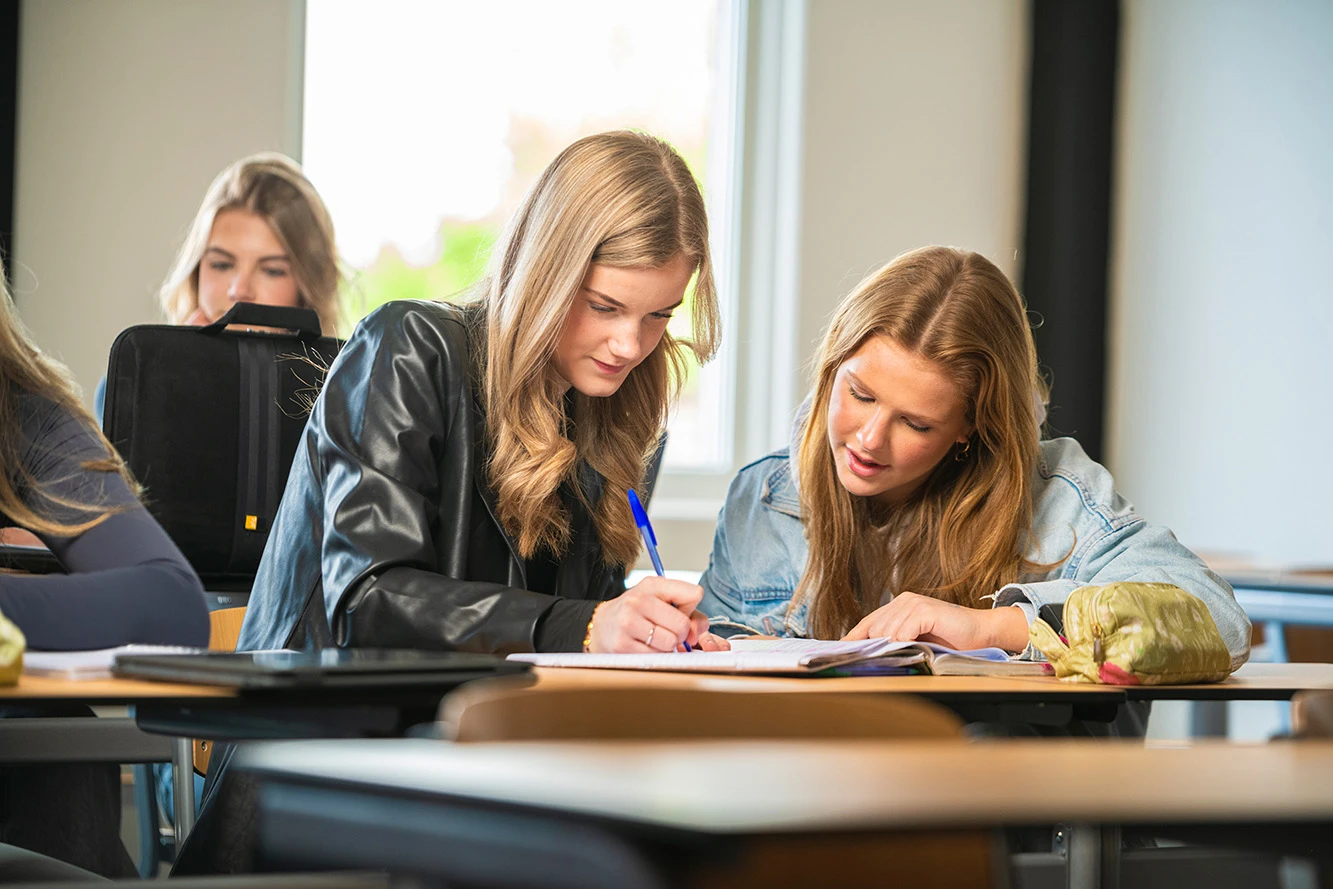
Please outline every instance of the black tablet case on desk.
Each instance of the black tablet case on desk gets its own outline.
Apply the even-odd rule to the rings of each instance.
[[[56,557],[45,547],[0,543],[0,571],[12,571],[29,574],[63,574],[66,570]]]
[[[331,648],[318,651],[209,652],[186,654],[118,655],[113,669],[116,676],[233,687],[246,690],[307,689],[334,690],[343,689],[454,685],[474,679],[525,672],[527,665],[507,662],[500,655],[412,650]]]
[[[310,408],[342,342],[320,335],[319,318],[313,310],[240,303],[216,322],[205,327],[144,325],[127,328],[112,344],[103,428],[145,490],[145,504],[202,578],[206,589],[216,592],[247,592],[252,584]]]

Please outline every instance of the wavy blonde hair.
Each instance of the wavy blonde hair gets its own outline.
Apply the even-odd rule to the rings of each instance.
[[[1033,516],[1032,479],[1039,456],[1040,422],[1037,409],[1045,394],[1023,300],[1005,275],[983,255],[942,247],[927,247],[902,255],[864,280],[838,307],[816,359],[816,378],[811,408],[801,430],[798,465],[801,506],[810,554],[793,602],[810,602],[807,625],[812,637],[841,637],[880,603],[882,592],[909,590],[970,607],[1035,565],[1021,556]],[[885,336],[904,349],[931,362],[952,379],[966,400],[966,420],[974,427],[966,451],[950,450],[906,504],[888,510],[849,493],[839,481],[828,439],[827,416],[837,371],[869,338]]]
[[[301,307],[313,308],[320,317],[322,331],[327,335],[336,335],[342,322],[339,295],[343,277],[337,256],[332,218],[321,198],[295,161],[277,152],[264,152],[240,159],[223,170],[212,182],[160,291],[158,297],[170,323],[181,324],[198,308],[199,269],[217,214],[229,210],[243,209],[264,219],[287,254],[297,286]]]
[[[638,556],[639,539],[625,492],[642,482],[648,458],[659,439],[686,372],[686,353],[691,351],[701,364],[714,356],[719,340],[719,319],[703,195],[684,161],[666,142],[645,134],[618,130],[583,138],[561,151],[529,191],[496,244],[488,277],[479,286],[486,330],[477,354],[492,455],[486,472],[497,497],[499,520],[526,559],[541,549],[563,554],[571,534],[570,518],[559,497],[561,483],[574,479],[580,459],[605,478],[599,502],[589,505],[607,562],[624,567]],[[591,263],[623,268],[659,268],[683,254],[695,270],[691,313],[694,340],[677,339],[668,332],[611,397],[590,398],[573,391],[573,441],[562,426],[564,387],[549,369],[568,314]]]
[[[54,536],[76,536],[97,525],[122,508],[102,504],[77,502],[37,489],[37,483],[24,464],[24,456],[29,444],[22,436],[18,404],[21,396],[38,396],[52,401],[84,423],[105,449],[106,457],[84,462],[81,468],[97,472],[113,472],[121,475],[137,494],[138,487],[119,455],[101,432],[96,421],[78,396],[70,373],[63,365],[44,355],[32,341],[19,319],[7,286],[3,266],[0,261],[0,510],[16,524],[28,530]],[[35,493],[52,506],[96,513],[92,519],[67,524],[31,508],[20,494],[23,489]]]

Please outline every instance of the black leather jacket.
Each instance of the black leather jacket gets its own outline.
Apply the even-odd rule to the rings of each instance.
[[[395,301],[375,311],[360,324],[333,365],[303,435],[253,589],[238,647],[243,650],[332,646],[446,649],[501,653],[540,650],[579,650],[594,606],[624,590],[624,569],[606,565],[591,516],[579,503],[572,503],[572,544],[559,563],[554,596],[526,589],[525,564],[497,521],[494,494],[484,477],[488,454],[471,355],[472,339],[480,329],[480,311],[433,302]],[[598,499],[603,479],[585,465],[579,480],[591,504]]]

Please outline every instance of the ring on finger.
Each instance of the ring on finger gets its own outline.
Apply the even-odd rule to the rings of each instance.
[[[653,624],[650,629],[649,633],[644,643],[651,648],[652,643],[652,639],[657,625]]]

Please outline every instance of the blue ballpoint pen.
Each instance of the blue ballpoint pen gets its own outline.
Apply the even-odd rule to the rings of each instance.
[[[628,501],[636,523],[656,572],[659,577],[665,577],[665,572],[656,545],[656,537],[646,513],[635,491],[631,488],[627,492]],[[687,640],[682,642],[686,651],[692,651]]]

